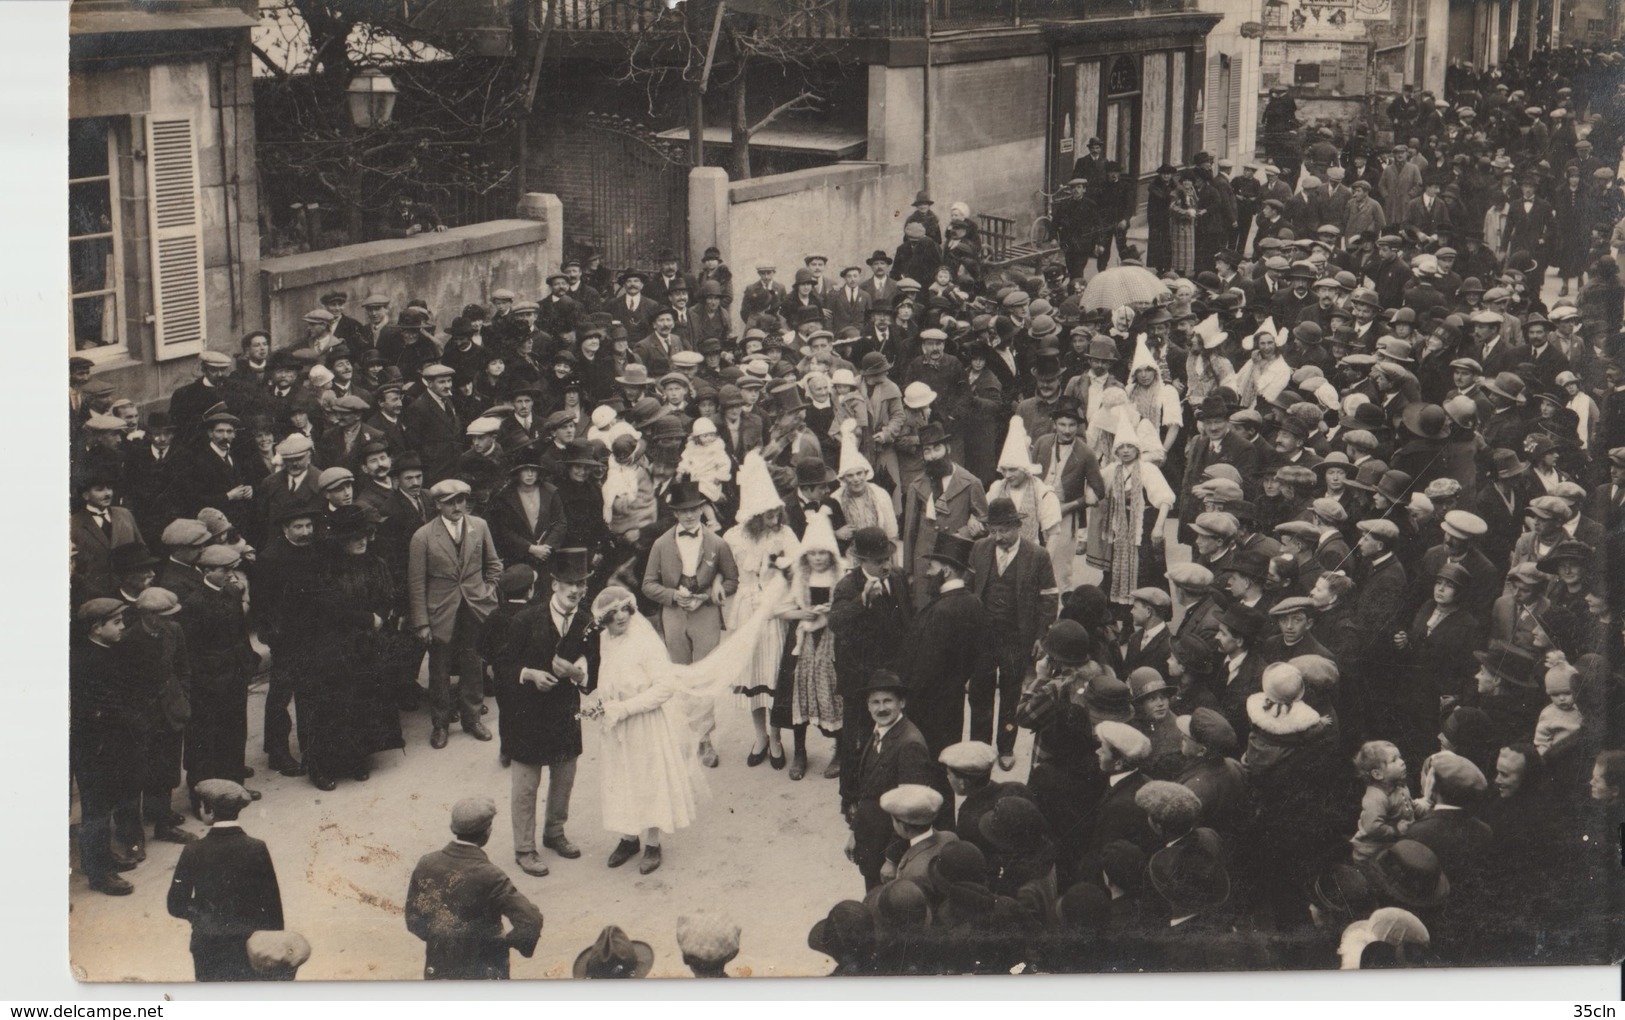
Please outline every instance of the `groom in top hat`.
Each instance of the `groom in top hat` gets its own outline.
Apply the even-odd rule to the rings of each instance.
[[[544,876],[549,872],[538,856],[535,841],[536,797],[543,768],[550,772],[542,845],[569,860],[582,855],[564,833],[582,739],[578,715],[581,693],[595,687],[599,646],[590,629],[591,613],[580,606],[591,572],[588,549],[560,549],[552,559],[550,599],[522,610],[513,619],[493,672],[503,691],[502,754],[511,759],[511,795],[516,863],[529,875]]]
[[[738,590],[738,570],[728,544],[701,524],[702,511],[708,502],[695,481],[684,479],[673,482],[667,494],[667,503],[678,523],[652,542],[642,581],[642,595],[662,606],[658,622],[673,664],[690,664],[703,658],[719,643],[722,624],[721,604]],[[694,706],[689,714],[699,735],[699,756],[704,765],[715,768],[719,761],[710,737],[715,728],[713,707],[707,698]]]

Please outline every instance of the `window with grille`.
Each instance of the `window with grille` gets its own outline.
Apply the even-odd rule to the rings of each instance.
[[[68,243],[70,266],[70,340],[75,351],[94,360],[122,353],[126,350],[123,320],[121,238],[116,122],[109,118],[78,118],[69,121],[69,167]]]

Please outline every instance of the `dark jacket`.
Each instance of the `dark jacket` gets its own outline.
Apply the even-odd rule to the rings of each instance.
[[[1022,648],[1032,648],[1056,617],[1058,604],[1057,587],[1050,558],[1044,549],[1022,538],[1010,569],[1015,572],[1014,584],[1017,592],[1018,642]],[[972,589],[978,598],[984,598],[988,580],[996,574],[996,539],[989,535],[977,541],[972,550],[969,563],[974,573]]]
[[[530,765],[554,765],[580,756],[582,749],[581,728],[577,718],[582,690],[566,680],[544,693],[532,684],[519,681],[522,668],[551,671],[555,655],[571,662],[585,656],[588,664],[587,692],[596,686],[599,646],[593,635],[590,607],[580,605],[572,618],[568,632],[561,640],[551,615],[548,599],[519,612],[510,627],[508,638],[494,666],[494,673],[503,693],[502,751],[515,760]]]
[[[539,508],[535,528],[531,527],[516,489],[511,486],[502,489],[490,502],[486,515],[497,551],[505,565],[528,564],[538,567],[543,566],[533,561],[528,549],[531,545],[542,544],[557,549],[565,534],[566,524],[563,505],[554,486],[544,481],[539,484]]]
[[[253,932],[283,930],[284,920],[277,876],[266,844],[236,827],[212,827],[203,839],[182,848],[166,903],[169,914],[192,923],[191,948],[195,951],[210,939],[246,940]]]
[[[422,857],[412,873],[405,908],[406,928],[426,943],[424,979],[508,979],[510,949],[528,958],[533,954],[543,926],[542,913],[477,846],[455,841]],[[502,920],[506,917],[512,929],[504,935]]]

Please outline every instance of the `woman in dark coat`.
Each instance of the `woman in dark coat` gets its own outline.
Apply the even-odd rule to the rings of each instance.
[[[1557,270],[1561,281],[1559,296],[1567,296],[1570,292],[1571,280],[1577,281],[1583,277],[1590,248],[1591,224],[1594,202],[1587,182],[1582,180],[1578,167],[1571,165],[1567,169],[1564,182],[1557,187],[1552,199],[1556,225],[1553,263]]]
[[[590,327],[581,338],[577,350],[578,361],[576,371],[585,388],[585,403],[593,403],[609,399],[617,394],[619,388],[614,379],[618,374],[614,357],[605,347],[605,340],[602,331]]]
[[[321,577],[304,602],[310,623],[310,651],[297,694],[306,710],[307,727],[300,732],[304,759],[312,784],[322,790],[333,790],[340,775],[364,782],[370,775],[370,756],[377,752],[405,747],[390,681],[398,674],[390,666],[402,657],[396,643],[410,641],[393,626],[396,602],[390,571],[382,559],[368,549],[375,529],[362,506],[346,506],[330,514]]]
[[[1171,267],[1173,255],[1170,209],[1176,187],[1174,176],[1177,169],[1166,163],[1158,168],[1157,175],[1149,183],[1147,193],[1147,267],[1159,273]]]
[[[1398,689],[1401,699],[1392,716],[1392,722],[1406,732],[1388,734],[1408,761],[1418,763],[1435,749],[1440,696],[1462,699],[1473,692],[1478,664],[1472,653],[1486,646],[1487,625],[1464,605],[1471,579],[1464,567],[1448,562],[1442,565],[1432,584],[1433,597],[1420,606],[1408,629],[1393,636],[1404,678]]]
[[[975,342],[966,345],[962,352],[968,371],[965,410],[957,422],[964,447],[964,467],[986,486],[997,477],[996,466],[1000,426],[1008,417],[1003,386],[991,365],[992,355],[985,343]]]

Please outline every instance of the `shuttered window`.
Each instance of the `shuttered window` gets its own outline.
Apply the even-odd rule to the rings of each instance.
[[[122,290],[123,279],[117,143],[117,126],[111,118],[82,118],[69,121],[68,242],[70,277],[70,342],[75,353],[97,360],[122,354],[125,349]]]
[[[1241,120],[1242,82],[1242,69],[1238,64],[1227,57],[1231,64],[1227,69],[1227,106],[1225,130],[1227,139],[1233,140],[1237,150],[1232,152],[1227,143],[1226,154],[1237,158],[1239,164],[1241,158],[1244,154],[1239,148]]]
[[[1166,159],[1166,135],[1168,120],[1167,92],[1169,73],[1169,53],[1155,52],[1144,55],[1142,69],[1142,117],[1140,129],[1140,165],[1143,172],[1152,172]]]
[[[197,149],[194,127],[190,118],[167,119],[154,117],[148,120],[149,207],[151,223],[156,359],[160,361],[199,354],[203,349],[205,336],[203,246]]]
[[[1170,83],[1169,116],[1169,145],[1168,160],[1176,166],[1184,164],[1186,141],[1189,130],[1186,120],[1186,77],[1189,51],[1175,51],[1171,54],[1172,68]]]
[[[1226,155],[1224,143],[1225,134],[1222,113],[1226,97],[1223,93],[1222,78],[1226,56],[1216,52],[1209,55],[1200,111],[1203,121],[1204,138],[1203,148],[1218,155]]]

